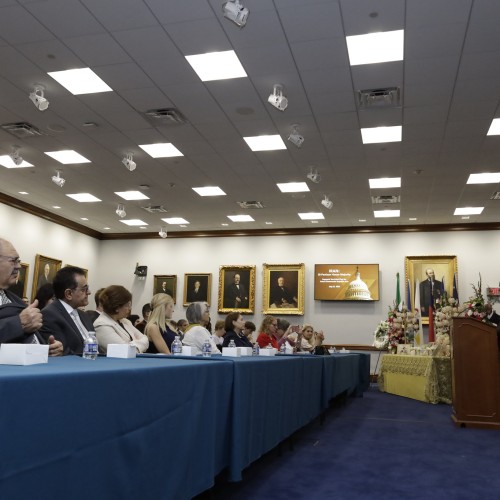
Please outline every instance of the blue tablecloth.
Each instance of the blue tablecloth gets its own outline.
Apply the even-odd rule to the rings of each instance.
[[[0,499],[25,499],[154,498],[190,498],[213,485],[214,477],[226,463],[229,443],[226,429],[229,424],[233,371],[230,363],[201,363],[193,360],[151,359],[99,359],[92,361],[72,356],[58,359],[50,358],[48,364],[19,367],[15,366],[0,366],[0,400],[2,404],[0,415]]]
[[[210,358],[177,356],[144,355],[134,359],[99,358],[93,362],[76,357],[50,358],[48,364],[21,367],[0,365],[0,433],[0,499],[85,499],[93,497],[105,499],[131,498],[178,499],[189,498],[211,487],[217,474],[227,467],[230,480],[237,481],[247,466],[320,414],[332,398],[342,393],[359,393],[369,380],[369,361],[359,354],[341,354],[330,356],[295,355],[289,356],[232,358],[219,356]]]

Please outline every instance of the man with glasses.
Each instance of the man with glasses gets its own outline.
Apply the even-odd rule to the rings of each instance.
[[[90,317],[78,308],[87,306],[90,292],[84,270],[78,267],[69,266],[61,269],[56,273],[53,282],[54,293],[56,300],[42,310],[43,322],[42,335],[47,336],[52,334],[56,339],[61,341],[64,347],[64,354],[83,354],[84,340],[94,328]]]
[[[0,237],[0,343],[49,343],[49,355],[54,356],[62,355],[63,351],[62,343],[56,340],[53,335],[48,334],[45,340],[38,331],[42,325],[42,316],[36,299],[31,305],[24,304],[22,300],[9,289],[17,281],[21,267],[18,254],[12,243]]]

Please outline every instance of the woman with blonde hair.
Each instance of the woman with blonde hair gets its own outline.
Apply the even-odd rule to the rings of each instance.
[[[174,303],[173,299],[170,295],[163,293],[159,293],[154,295],[151,301],[151,313],[145,329],[145,333],[150,341],[150,346],[147,352],[154,353],[171,354],[170,349],[172,342],[178,334],[175,325],[171,319],[174,309]]]
[[[313,326],[308,324],[304,324],[301,331],[297,337],[297,351],[308,352],[315,354],[325,354],[325,350],[322,344],[324,340],[324,336],[323,331],[315,332]],[[329,354],[327,350],[326,349],[326,354]]]
[[[260,332],[257,338],[257,342],[261,348],[266,348],[270,344],[274,349],[279,349],[275,334],[278,327],[277,318],[268,315],[264,317],[260,327]]]

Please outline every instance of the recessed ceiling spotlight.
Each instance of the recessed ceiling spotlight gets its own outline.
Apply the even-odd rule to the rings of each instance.
[[[282,92],[283,90],[283,86],[279,84],[275,84],[273,89],[273,93],[268,97],[268,102],[279,110],[283,111],[287,108],[288,104],[288,99],[284,96]]]
[[[133,160],[133,153],[130,152],[126,154],[127,155],[123,158],[122,162],[129,171],[133,171],[135,170],[137,165],[136,164]]]
[[[249,10],[241,4],[239,0],[230,0],[222,4],[222,11],[224,16],[231,21],[241,28],[245,26],[249,15]]]
[[[15,165],[18,166],[22,165],[23,161],[24,161],[21,155],[20,154],[20,148],[17,146],[13,146],[13,150],[11,154],[9,155]]]
[[[298,125],[294,124],[291,129],[288,139],[291,142],[298,148],[300,148],[304,141],[304,137],[299,134],[298,129]]]
[[[59,170],[57,170],[55,176],[52,176],[52,182],[53,182],[58,186],[62,188],[66,182],[64,178],[61,177],[61,171]]]
[[[116,214],[121,218],[123,218],[127,215],[125,209],[124,205],[122,204],[118,204],[118,206],[116,210]]]
[[[314,183],[320,183],[321,181],[321,176],[318,172],[318,170],[312,167],[311,166],[310,171],[307,175],[307,178]]]
[[[328,209],[332,209],[333,205],[333,202],[325,195],[324,199],[321,202],[321,203],[324,207]]]
[[[29,98],[34,104],[38,110],[43,111],[47,109],[49,105],[49,101],[44,97],[44,88],[38,85],[34,87],[34,91],[30,93]]]
[[[160,237],[164,239],[167,238],[167,232],[165,228],[163,227],[161,227],[159,233],[158,233]]]

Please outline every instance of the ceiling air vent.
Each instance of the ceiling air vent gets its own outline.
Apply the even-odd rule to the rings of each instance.
[[[372,196],[372,203],[375,204],[390,204],[399,203],[400,201],[400,196],[398,195],[381,195],[379,196]]]
[[[157,206],[153,206],[149,205],[151,206],[143,207],[141,208],[145,210],[148,212],[153,214],[156,213],[166,213],[169,211],[162,206],[162,205]]]
[[[494,192],[491,196],[490,199],[493,200],[500,200],[500,191],[496,191],[498,192]]]
[[[39,129],[32,125],[26,122],[18,122],[16,123],[12,123],[2,124],[1,127],[2,129],[20,139],[25,139],[30,137],[39,136],[43,135]]]
[[[149,121],[156,126],[161,125],[178,125],[187,123],[187,119],[181,112],[174,108],[162,108],[158,109],[152,109],[145,112],[145,114]]]
[[[400,100],[401,93],[399,87],[388,87],[390,88],[371,89],[356,91],[357,104],[359,109],[363,109],[385,107],[395,107],[400,106]]]
[[[264,205],[259,201],[237,201],[238,205],[242,208],[247,209],[260,209],[264,208]]]

